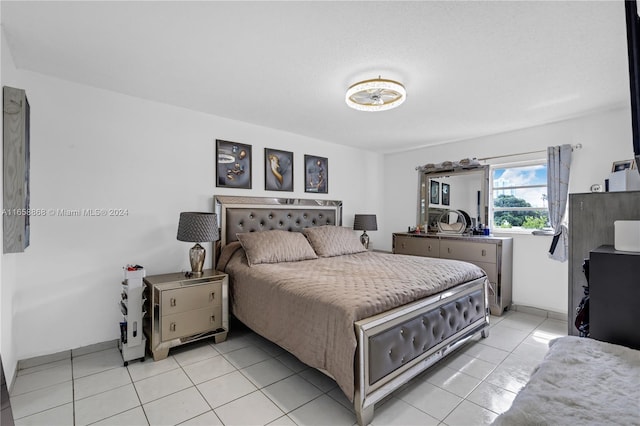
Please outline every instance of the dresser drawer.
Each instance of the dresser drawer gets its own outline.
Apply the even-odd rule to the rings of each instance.
[[[395,237],[394,253],[399,254],[405,254],[422,256],[433,257],[439,257],[439,251],[440,243],[438,239],[431,238],[402,236],[402,237]]]
[[[491,263],[496,263],[497,259],[497,246],[494,244],[473,242],[473,243],[450,240],[442,240],[440,244],[440,257],[444,258],[471,261]]]
[[[162,291],[161,296],[162,316],[208,307],[221,306],[222,300],[222,283],[219,281],[211,283],[200,285],[187,286],[175,289]]]
[[[211,308],[206,308],[179,313],[171,315],[166,315],[161,318],[161,340],[164,341],[179,338],[220,328],[222,324],[221,306]]]
[[[498,283],[498,273],[497,264],[493,263],[480,262],[476,261],[467,261],[483,269],[487,275],[490,282],[494,285]]]

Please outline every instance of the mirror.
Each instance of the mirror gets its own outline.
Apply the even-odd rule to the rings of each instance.
[[[420,171],[418,219],[419,225],[428,225],[428,232],[439,232],[438,223],[445,210],[454,210],[469,214],[471,221],[466,228],[476,228],[481,224],[486,227],[488,215],[488,200],[489,166],[481,166],[473,169],[459,169],[430,172]],[[449,224],[454,223],[458,220],[449,216]]]
[[[437,226],[437,231],[443,233],[448,233],[461,234],[471,228],[472,222],[470,216],[464,211],[443,209],[445,210],[439,217],[435,226]]]

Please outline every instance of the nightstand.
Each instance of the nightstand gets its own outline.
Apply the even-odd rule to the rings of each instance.
[[[228,277],[225,273],[214,270],[205,270],[200,277],[188,277],[183,273],[174,273],[144,277],[144,282],[148,290],[148,314],[145,320],[145,331],[151,352],[155,361],[166,358],[170,348],[194,341],[213,337],[216,343],[220,343],[226,339],[229,328],[228,313]]]

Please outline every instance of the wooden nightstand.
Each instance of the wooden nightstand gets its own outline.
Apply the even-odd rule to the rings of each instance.
[[[228,313],[228,275],[222,272],[213,270],[205,270],[201,277],[186,277],[184,273],[174,273],[144,277],[144,282],[148,290],[148,314],[145,320],[145,331],[151,352],[155,361],[166,358],[170,348],[197,340],[214,337],[217,344],[226,339],[229,328]]]

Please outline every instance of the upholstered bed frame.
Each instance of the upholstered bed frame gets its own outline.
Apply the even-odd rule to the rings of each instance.
[[[357,340],[354,407],[359,425],[368,425],[373,418],[374,404],[480,332],[483,338],[488,336],[489,315],[488,284],[486,278],[480,278],[426,298],[354,323]],[[306,227],[342,224],[342,203],[338,201],[224,196],[216,196],[214,203],[220,226],[222,246],[237,239],[235,233],[280,229],[290,231],[300,231]]]

